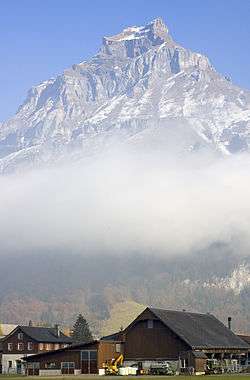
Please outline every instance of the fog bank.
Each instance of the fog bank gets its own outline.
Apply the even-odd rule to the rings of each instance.
[[[248,155],[205,160],[196,154],[185,160],[169,160],[166,156],[158,154],[150,155],[123,154],[103,156],[93,160],[86,165],[84,162],[62,167],[36,171],[0,178],[0,227],[1,253],[18,250],[53,249],[58,250],[75,250],[113,252],[118,253],[124,251],[151,251],[166,255],[189,253],[195,250],[204,248],[217,241],[235,244],[238,251],[247,250],[250,242],[250,204],[249,200],[250,186],[250,159]]]

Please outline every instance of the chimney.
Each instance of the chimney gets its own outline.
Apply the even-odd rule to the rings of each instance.
[[[231,331],[231,324],[232,318],[230,317],[228,317],[228,327]]]
[[[55,331],[55,335],[58,337],[60,337],[60,332],[58,323],[57,325],[56,323],[54,327]]]

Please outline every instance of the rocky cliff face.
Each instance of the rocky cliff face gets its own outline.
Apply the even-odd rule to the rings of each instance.
[[[176,134],[178,138],[172,142],[177,145],[182,139],[182,150],[194,150],[204,147],[227,154],[248,150],[250,142],[249,138],[250,126],[250,92],[241,89],[216,72],[206,57],[183,48],[173,41],[166,27],[161,19],[157,19],[142,27],[131,27],[112,37],[104,37],[102,46],[98,54],[89,61],[85,61],[73,66],[54,79],[50,79],[31,89],[14,117],[0,126],[0,171],[4,173],[25,167],[47,164],[74,157],[82,157],[102,151],[117,143],[130,144],[137,140],[139,135],[141,140],[148,142],[157,133]]]

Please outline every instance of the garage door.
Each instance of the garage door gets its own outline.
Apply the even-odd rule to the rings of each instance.
[[[82,350],[81,353],[81,365],[82,373],[85,374],[93,374],[97,373],[97,350]]]

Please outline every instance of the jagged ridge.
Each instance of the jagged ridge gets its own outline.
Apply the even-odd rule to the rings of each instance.
[[[186,150],[195,149],[205,146],[227,154],[249,149],[250,111],[250,92],[241,89],[216,72],[206,57],[183,48],[172,40],[167,28],[161,19],[157,19],[143,27],[131,27],[114,36],[104,37],[102,46],[98,54],[89,61],[74,65],[56,78],[44,82],[30,90],[25,101],[14,117],[0,126],[0,172],[7,172],[27,166],[54,162],[73,154],[80,157],[98,152],[115,144],[129,140],[138,133],[142,134],[141,139],[150,139],[156,128],[168,133],[176,129],[181,139],[185,140],[181,149]],[[153,130],[145,135],[144,130]]]

